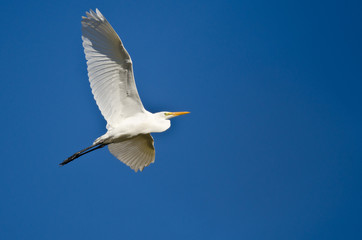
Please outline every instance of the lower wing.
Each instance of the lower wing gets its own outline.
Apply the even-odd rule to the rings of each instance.
[[[142,171],[144,167],[148,166],[149,164],[154,162],[155,158],[155,153],[153,137],[149,134],[142,134],[128,140],[123,141],[118,143],[113,143],[108,145],[109,151],[118,159],[124,163],[136,172],[139,170]]]

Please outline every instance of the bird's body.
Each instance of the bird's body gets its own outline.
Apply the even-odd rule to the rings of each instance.
[[[170,120],[164,119],[160,119],[158,114],[153,114],[149,112],[145,112],[147,113],[137,114],[133,116],[123,119],[121,123],[117,126],[108,130],[107,133],[95,140],[94,144],[103,143],[107,144],[110,143],[118,142],[135,137],[141,134],[147,134],[153,132],[162,132],[167,130],[171,126]]]
[[[144,108],[139,96],[134,79],[132,61],[129,55],[118,36],[111,26],[97,8],[96,12],[90,11],[82,20],[82,37],[84,50],[87,60],[89,81],[91,86],[93,95],[100,110],[107,122],[107,132],[103,135],[95,140],[91,146],[76,153],[61,163],[60,165],[64,165],[85,154],[108,145],[110,152],[120,160],[136,171],[141,170],[146,166],[153,162],[155,158],[155,153],[153,139],[150,133],[155,132],[162,132],[166,130],[170,127],[170,118],[189,113],[187,112],[165,112],[151,113]]]

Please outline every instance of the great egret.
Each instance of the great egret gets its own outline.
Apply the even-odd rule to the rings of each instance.
[[[109,150],[114,156],[137,172],[138,170],[142,171],[144,167],[154,162],[155,158],[154,142],[150,132],[162,132],[166,130],[170,127],[170,118],[188,113],[190,112],[165,112],[151,113],[144,108],[137,91],[133,73],[132,62],[130,56],[126,50],[117,34],[109,23],[97,8],[96,12],[92,11],[86,13],[87,17],[82,17],[82,37],[84,50],[87,62],[89,79],[93,95],[100,110],[107,123],[107,132],[103,135],[95,140],[92,145],[74,154],[59,164],[64,165],[85,154],[108,145]]]

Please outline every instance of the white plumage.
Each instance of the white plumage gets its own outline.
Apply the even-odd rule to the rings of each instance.
[[[107,129],[111,128],[116,126],[122,118],[126,118],[140,112],[145,112],[144,108],[138,94],[134,79],[132,64],[131,59],[118,36],[111,26],[97,8],[95,14],[93,11],[87,12],[87,17],[83,17],[82,22],[82,36],[84,51],[86,56],[88,68],[88,75],[94,97],[101,112],[107,122]]]
[[[116,157],[137,172],[150,164],[154,162],[155,157],[154,142],[150,132],[161,132],[167,130],[170,126],[170,118],[189,113],[187,112],[161,112],[153,114],[145,110],[139,96],[135,83],[131,58],[117,34],[109,23],[97,8],[96,11],[85,12],[87,16],[82,18],[82,37],[84,50],[87,62],[89,80],[94,97],[99,108],[107,123],[107,133],[95,140],[93,145],[74,154],[59,165],[64,165],[77,158],[85,154],[108,145],[109,151]]]

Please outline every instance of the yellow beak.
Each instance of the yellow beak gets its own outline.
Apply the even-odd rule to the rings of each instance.
[[[178,116],[186,114],[189,114],[191,112],[170,112],[169,114],[174,116]]]

